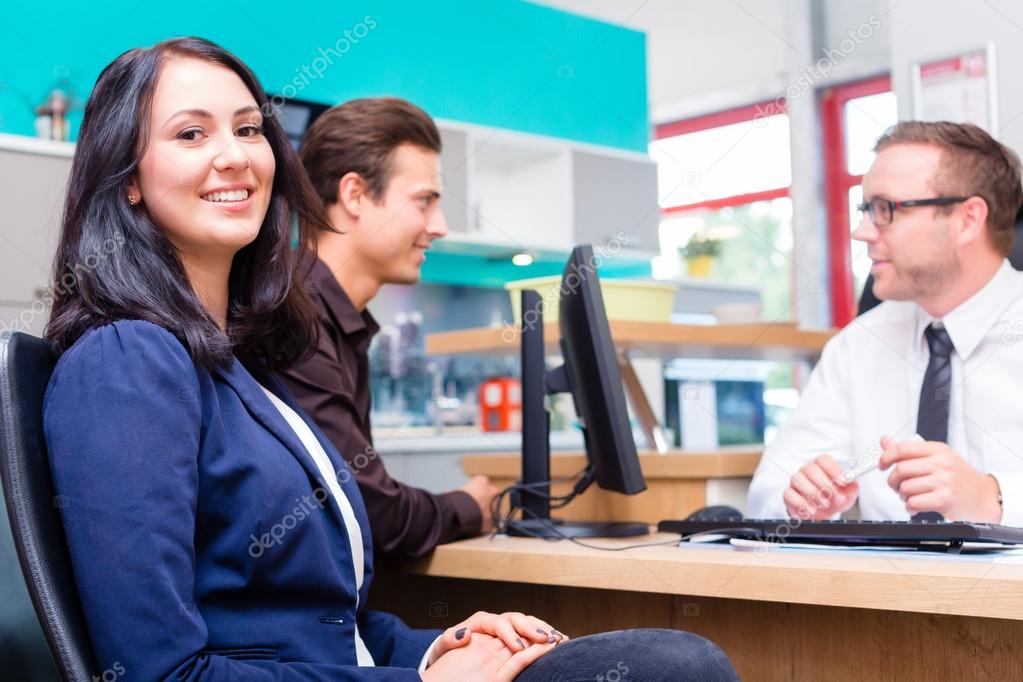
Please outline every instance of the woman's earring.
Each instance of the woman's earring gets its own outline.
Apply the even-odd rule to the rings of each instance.
[[[138,202],[134,195],[130,194],[127,196],[128,202],[131,206],[135,206]]]

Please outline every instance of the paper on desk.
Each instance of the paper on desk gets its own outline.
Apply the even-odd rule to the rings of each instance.
[[[918,546],[899,546],[870,544],[866,545],[843,545],[787,542],[781,543],[775,542],[751,540],[742,538],[730,538],[730,544],[734,547],[745,550],[786,548],[793,549],[834,550],[845,550],[891,552],[915,552],[928,549],[929,545],[925,544]],[[996,552],[1002,555],[1016,555],[1023,556],[1023,546],[1008,544],[977,542],[965,542],[961,548],[959,553]],[[944,552],[944,545],[940,543],[933,543],[933,549]]]

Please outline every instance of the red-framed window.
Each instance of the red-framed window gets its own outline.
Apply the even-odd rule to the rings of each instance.
[[[660,255],[652,265],[657,277],[700,276],[719,281],[760,288],[765,320],[795,319],[794,276],[791,203],[789,192],[791,181],[791,144],[787,110],[783,98],[656,126],[649,154],[658,164],[659,203],[661,208]],[[694,239],[716,241],[718,250],[709,273],[686,257]]]
[[[654,276],[668,278],[685,277],[709,279],[724,290],[731,288],[757,291],[762,305],[760,319],[783,322],[797,318],[791,197],[791,142],[787,108],[783,98],[656,126],[649,156],[658,163],[658,194],[661,211],[660,254],[653,262]],[[790,363],[778,363],[767,371],[765,401],[780,406],[795,399],[796,370]],[[710,259],[689,250],[696,243],[701,253],[707,240],[715,241],[717,251]],[[708,315],[696,313],[686,317],[704,319]]]
[[[829,254],[830,308],[833,326],[842,327],[855,316],[855,302],[869,267],[865,245],[851,243],[850,233],[858,220],[854,206],[861,200],[859,186],[873,156],[873,142],[886,128],[896,122],[897,114],[890,76],[886,75],[857,82],[829,87],[818,92],[822,127]],[[701,169],[685,170],[686,155],[661,155],[659,172],[662,219],[666,219],[753,205],[789,197],[789,150],[779,148],[773,157],[778,163],[758,161],[765,168],[785,166],[776,182],[762,181],[745,190],[739,178],[736,191],[728,191],[727,185],[736,179],[729,176],[724,186],[700,174]],[[658,145],[702,133],[784,118],[787,127],[787,114],[783,99],[779,99],[660,125],[655,128],[655,142],[651,147],[651,157],[658,158]],[[729,140],[721,144],[723,157],[727,157],[732,147]],[[693,182],[689,182],[686,173],[692,173]]]
[[[865,246],[851,243],[850,232],[858,224],[854,204],[861,200],[860,185],[873,154],[870,150],[877,137],[898,119],[889,75],[827,88],[818,93],[824,154],[825,194],[827,212],[832,325],[842,328],[855,317],[857,299],[867,267]]]
[[[763,102],[663,124],[656,126],[654,137],[657,141],[744,124],[756,125],[758,121],[769,121],[775,118],[787,117],[787,112],[783,98],[775,101]],[[672,201],[670,196],[661,196],[662,214],[667,215],[689,211],[714,210],[789,196],[789,183],[780,183],[776,186],[759,188],[753,191],[743,192],[730,192],[723,196],[704,196],[696,200]],[[786,174],[790,176],[790,171],[786,167]]]

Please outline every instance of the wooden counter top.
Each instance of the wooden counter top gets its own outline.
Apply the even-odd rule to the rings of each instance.
[[[807,330],[798,328],[792,323],[770,323],[715,325],[691,325],[613,320],[609,323],[613,340],[618,350],[666,359],[681,357],[786,361],[815,360],[820,354],[825,343],[835,334],[836,330]],[[427,355],[483,354],[500,354],[517,353],[519,349],[519,332],[509,326],[501,328],[479,328],[429,334],[424,342]],[[557,352],[560,333],[556,322],[544,325],[544,338],[550,352]]]
[[[501,536],[475,538],[438,547],[430,556],[402,564],[403,573],[440,577],[707,597],[1023,620],[1023,556],[979,557],[838,550],[832,551],[773,549],[764,553],[740,550],[727,546],[669,544],[614,551],[592,549],[568,542]],[[673,534],[655,534],[642,538],[585,541],[608,548],[676,539]]]
[[[661,454],[651,451],[639,451],[640,463],[645,479],[751,478],[764,449],[760,446],[740,446],[707,451],[694,451],[674,450]],[[462,457],[462,469],[468,475],[486,475],[492,478],[517,478],[521,471],[521,459],[519,455],[469,454]],[[555,478],[573,474],[581,470],[586,464],[585,453],[554,452],[551,457],[551,476]]]

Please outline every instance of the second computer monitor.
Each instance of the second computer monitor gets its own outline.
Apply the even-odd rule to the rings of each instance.
[[[625,494],[636,494],[646,488],[633,436],[617,359],[599,283],[592,246],[581,245],[574,248],[564,270],[559,307],[561,345],[576,411],[582,424],[589,464],[594,468],[595,480],[601,488]]]
[[[561,348],[564,364],[551,370],[546,367],[542,313],[545,305],[536,291],[522,291],[522,402],[523,418],[522,476],[517,487],[518,501],[514,506],[521,512],[521,519],[507,522],[508,534],[554,538],[640,535],[649,532],[645,523],[565,522],[550,518],[551,507],[565,505],[595,481],[603,489],[624,494],[635,494],[645,489],[627,409],[621,377],[601,293],[592,247],[583,244],[573,250],[564,270],[559,301]],[[550,496],[549,422],[545,396],[570,391],[582,428],[588,462],[569,496]]]

